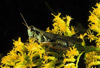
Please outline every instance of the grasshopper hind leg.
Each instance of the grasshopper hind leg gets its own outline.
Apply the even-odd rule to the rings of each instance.
[[[48,46],[46,50],[47,51],[51,48],[52,49],[61,51],[65,51],[69,48],[67,47],[60,46],[62,45],[55,42],[43,42],[42,41],[41,46]]]

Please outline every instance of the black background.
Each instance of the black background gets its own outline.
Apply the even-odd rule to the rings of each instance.
[[[76,22],[80,22],[85,28],[88,28],[88,26],[87,26],[89,22],[87,21],[88,19],[89,14],[89,10],[92,10],[92,6],[93,6],[100,0],[0,0],[1,1],[0,4],[0,33],[1,31],[0,36],[0,53],[3,53],[4,55],[12,49],[13,43],[13,39],[17,40],[19,36],[20,37],[22,38],[22,41],[26,41],[28,37],[27,34],[27,29],[22,23],[23,21],[20,15],[20,11],[23,14],[28,24],[28,25],[32,25],[36,26],[36,27],[41,29],[44,30],[49,26],[51,27],[53,22],[52,23],[52,19],[55,18],[51,15],[52,11],[49,9],[52,9],[56,15],[59,12],[63,13],[62,14],[61,16],[69,15],[73,18],[74,18],[71,22],[72,25],[77,25],[78,23]],[[49,8],[48,6],[49,4]]]

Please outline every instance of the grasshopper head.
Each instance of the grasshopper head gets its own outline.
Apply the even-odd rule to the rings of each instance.
[[[38,38],[38,35],[40,35],[39,32],[39,30],[33,26],[28,26],[28,25],[24,17],[20,11],[20,14],[24,22],[23,24],[27,27],[28,34],[29,38],[33,37]]]
[[[28,28],[29,31],[27,32],[33,34],[33,37],[38,38],[40,34],[40,32],[36,27],[32,26],[30,26],[29,30]]]

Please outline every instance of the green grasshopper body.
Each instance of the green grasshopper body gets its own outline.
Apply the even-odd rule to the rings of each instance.
[[[55,42],[59,44],[61,44],[65,46],[72,46],[74,44],[81,44],[82,40],[75,37],[76,36],[71,37],[63,36],[64,35],[59,35],[51,33],[46,32],[37,28],[33,26],[29,27],[32,29],[28,29],[28,34],[29,38],[34,37],[38,39],[40,43],[41,42]],[[31,36],[31,34],[32,34],[32,35]]]
[[[42,43],[47,42],[48,43],[49,41],[50,45],[52,45],[50,44],[54,45],[52,48],[56,46],[60,48],[63,47],[70,47],[74,45],[75,44],[81,44],[82,40],[77,38],[73,36],[74,37],[69,37],[61,35],[59,35],[51,33],[46,32],[37,28],[33,26],[28,26],[28,25],[25,20],[22,14],[20,14],[22,17],[25,23],[24,25],[27,27],[28,34],[29,38],[33,38],[33,37],[37,39],[39,43]],[[46,45],[46,44],[45,43],[45,45]],[[47,43],[47,45],[48,45],[48,44]],[[55,49],[56,49],[56,48],[55,47]]]

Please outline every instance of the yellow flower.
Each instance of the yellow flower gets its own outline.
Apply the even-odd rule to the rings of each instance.
[[[15,50],[18,51],[22,51],[23,49],[24,43],[21,42],[21,38],[19,37],[18,41],[14,41],[14,44],[13,42]]]
[[[67,50],[66,56],[68,56],[68,58],[74,58],[74,56],[78,56],[79,55],[79,51],[77,50],[78,49],[73,46],[74,47],[70,48],[70,50]]]
[[[100,37],[97,37],[96,42],[100,42]]]
[[[86,53],[86,67],[89,68],[90,68],[95,65],[100,65],[100,61],[97,60],[100,60],[100,57],[96,51],[94,51]]]
[[[76,33],[73,26],[70,27],[70,21],[73,19],[69,16],[64,17],[66,20],[66,29],[64,33],[65,36],[71,36],[75,34]]]
[[[89,28],[94,31],[98,33],[100,33],[100,4],[98,3],[96,4],[97,8],[93,8],[93,13],[92,11],[90,17],[89,15],[89,20],[87,21],[90,21]]]
[[[56,22],[55,24],[54,22],[53,27],[55,27],[51,30],[50,31],[49,26],[46,31],[47,32],[54,33],[55,34],[62,35],[63,32],[62,32]]]
[[[53,20],[56,24],[57,22],[57,26],[59,26],[60,30],[64,32],[65,30],[65,21],[64,20],[60,18],[61,13],[57,13],[59,14],[56,16],[53,14],[52,14],[55,18]]]
[[[53,26],[54,27],[51,31],[48,26],[48,28],[47,28],[46,32],[50,32],[56,34],[63,35],[64,34],[66,36],[71,36],[75,34],[76,33],[74,29],[75,28],[71,26],[70,28],[70,21],[73,19],[69,16],[63,17],[63,19],[60,17],[61,13],[58,13],[58,15],[51,14],[55,17],[53,20],[54,21]]]
[[[75,62],[77,60],[73,57],[69,57],[71,58],[64,58],[64,62],[63,60],[64,64],[66,62]]]
[[[80,36],[78,38],[82,39],[82,44],[81,42],[82,46],[85,46],[85,42],[84,37],[88,34],[86,33],[82,34],[80,34]]]
[[[90,29],[98,33],[100,33],[100,27],[98,25],[94,24],[90,24],[89,27]]]
[[[100,42],[97,42],[96,45],[96,47],[100,48]]]
[[[10,68],[12,67],[8,66],[4,65],[6,66],[1,66],[1,68]]]
[[[20,46],[25,45],[21,42],[21,38],[19,37],[18,41],[14,41],[13,45],[14,44],[15,46],[19,46],[22,45]]]
[[[90,21],[95,24],[98,25],[99,24],[99,20],[97,16],[95,14],[91,13],[90,17],[89,15],[89,20],[87,21]]]
[[[14,67],[15,68],[28,68],[26,66],[21,63],[17,63]]]
[[[100,14],[100,3],[96,3],[97,8],[95,9],[94,7],[93,13],[95,13],[98,17]]]
[[[64,33],[65,36],[71,36],[75,34],[76,33],[73,26],[72,25],[70,29],[70,27],[66,27],[66,29]]]
[[[67,64],[63,67],[66,68],[76,68],[75,64],[74,63],[70,63],[68,64]]]
[[[100,47],[100,37],[97,36],[96,39],[96,47]]]
[[[44,58],[43,64],[45,64],[49,62],[50,61],[56,62],[54,61],[58,60],[53,56],[47,56],[46,54],[44,55],[43,56],[43,60]]]
[[[53,25],[54,29],[52,29],[52,33],[62,35],[63,32],[61,30],[57,23],[54,23]]]
[[[90,42],[94,40],[95,40],[96,36],[94,36],[93,32],[90,31],[92,30],[88,30],[87,32],[87,36],[89,37],[86,38],[90,39]]]
[[[54,65],[54,63],[56,62],[52,61],[46,64],[44,64],[42,68],[55,68]]]
[[[97,62],[91,62],[88,66],[87,68],[91,68],[91,67],[96,65],[100,65],[100,61],[95,61]]]
[[[13,66],[15,68],[24,68],[36,66],[35,62],[33,65],[33,57],[37,55],[41,55],[40,56],[41,59],[43,52],[44,54],[44,50],[37,44],[39,43],[34,42],[35,40],[34,39],[30,39],[29,42],[25,43],[23,43],[21,42],[21,38],[19,38],[18,41],[14,41],[14,46],[12,50],[6,55],[8,56],[4,56],[2,59],[1,63],[2,63],[1,67],[6,67],[6,65],[11,66]]]
[[[66,27],[67,25],[69,28],[70,22],[72,19],[70,16],[66,16],[66,21],[67,19],[66,23]]]
[[[100,7],[100,3],[96,3],[96,5],[99,9]]]
[[[37,51],[39,50],[38,43],[29,43],[27,47],[28,51],[34,51],[32,52]]]
[[[16,62],[18,62],[18,55],[14,54],[12,55],[8,55],[3,57],[1,63],[8,65],[12,65],[10,66],[15,65]],[[16,60],[16,61],[15,62],[15,60]]]
[[[72,35],[76,34],[75,30],[73,26],[71,26],[71,33]]]
[[[40,55],[40,58],[42,58],[42,54],[45,53],[45,50],[36,42],[35,41],[32,37],[30,40],[29,38],[29,43],[27,44],[27,48],[29,52],[29,56],[31,53],[31,57],[34,57],[36,55]],[[33,53],[35,54],[32,54]]]
[[[80,34],[79,38],[82,39],[84,39],[84,35]]]

